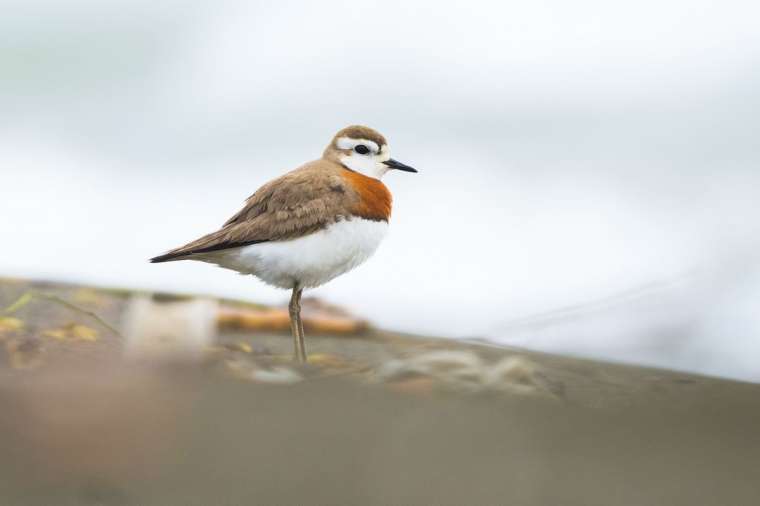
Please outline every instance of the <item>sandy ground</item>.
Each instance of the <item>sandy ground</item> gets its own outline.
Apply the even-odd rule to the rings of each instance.
[[[182,355],[124,356],[132,340],[145,337],[162,317],[176,298],[150,297],[152,310],[135,311],[136,293],[2,279],[0,289],[0,425],[4,449],[0,454],[0,505],[241,505],[256,504],[605,505],[756,504],[760,493],[760,387],[749,384],[466,343],[402,335],[372,329],[347,332],[344,323],[313,328],[307,339],[312,363],[300,367],[290,363],[291,340],[270,318],[254,330],[214,325],[210,335],[193,335],[200,349]],[[214,301],[195,305],[191,299],[183,337],[206,325],[197,316],[229,306],[256,315],[265,308]],[[183,314],[182,306],[171,305],[172,314]],[[164,328],[160,343],[173,337]]]

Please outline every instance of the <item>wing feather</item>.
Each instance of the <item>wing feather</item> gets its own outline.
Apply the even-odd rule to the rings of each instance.
[[[155,263],[183,259],[194,255],[270,241],[279,241],[297,238],[320,230],[349,214],[358,197],[353,189],[340,175],[341,167],[324,160],[317,160],[265,184],[246,200],[246,205],[218,230],[150,260]]]

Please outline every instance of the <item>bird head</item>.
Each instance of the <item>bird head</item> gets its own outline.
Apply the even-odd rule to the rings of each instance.
[[[345,168],[380,180],[384,174],[390,170],[399,170],[409,172],[417,172],[417,170],[411,167],[391,158],[388,145],[384,136],[369,127],[355,125],[344,128],[337,133],[325,150],[323,157],[341,164]]]

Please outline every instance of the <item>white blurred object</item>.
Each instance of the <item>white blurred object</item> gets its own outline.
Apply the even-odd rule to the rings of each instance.
[[[202,353],[216,338],[218,305],[216,300],[208,298],[198,298],[163,301],[158,301],[147,295],[138,295],[131,298],[125,314],[125,334],[126,340],[125,351],[127,356],[140,359],[179,360],[198,359]]]

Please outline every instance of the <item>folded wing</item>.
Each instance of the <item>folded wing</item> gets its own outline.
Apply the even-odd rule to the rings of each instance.
[[[330,162],[319,159],[266,184],[248,198],[244,207],[224,224],[221,229],[152,259],[153,263],[187,259],[195,255],[271,241],[281,241],[298,238],[318,231],[349,215],[357,197],[352,189],[340,175],[340,168],[331,166]]]

